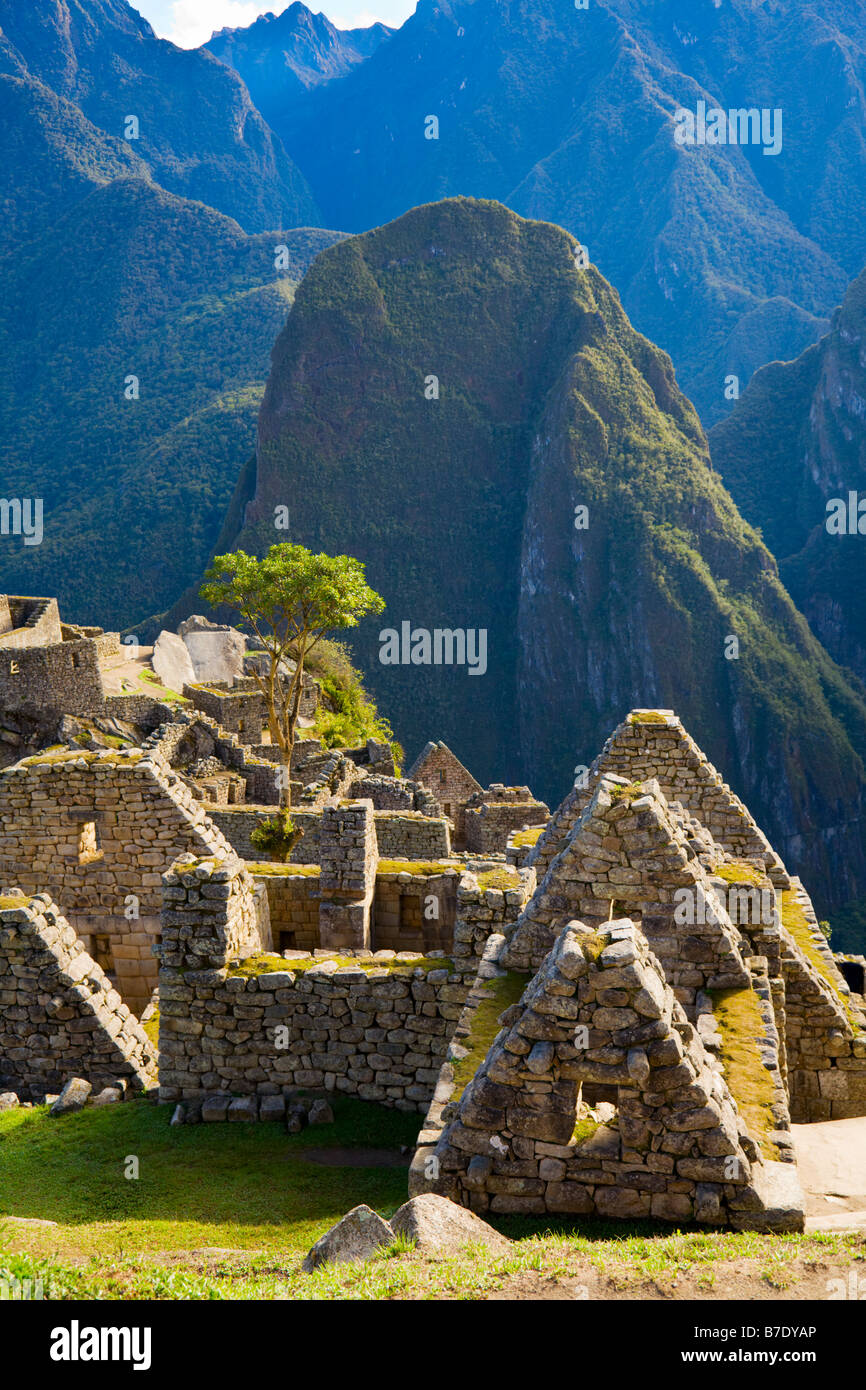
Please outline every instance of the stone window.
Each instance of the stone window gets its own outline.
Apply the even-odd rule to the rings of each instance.
[[[78,856],[79,864],[87,864],[103,858],[103,850],[100,844],[96,821],[82,822],[79,828],[78,849]]]
[[[111,973],[113,969],[113,961],[110,943],[110,938],[106,935],[96,935],[94,939],[93,954],[95,961],[106,973]]]
[[[439,781],[440,785],[444,785],[446,782],[446,773],[444,769],[439,769]]]
[[[444,803],[443,808],[445,816],[451,817],[451,803]]]
[[[291,949],[296,949],[296,934],[294,930],[279,929],[277,933],[277,948],[279,953]]]

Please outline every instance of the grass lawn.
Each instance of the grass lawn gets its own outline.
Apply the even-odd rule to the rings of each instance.
[[[155,1106],[141,1099],[51,1120],[45,1107],[0,1113],[0,1229],[3,1216],[32,1217],[59,1222],[54,1228],[15,1228],[15,1245],[60,1255],[129,1254],[213,1246],[301,1255],[348,1208],[363,1201],[388,1215],[408,1197],[406,1168],[335,1168],[304,1161],[305,1149],[326,1147],[395,1149],[415,1141],[420,1118],[344,1097],[334,1102],[335,1125],[310,1128],[291,1136],[277,1123],[170,1126],[173,1106]],[[123,1172],[129,1155],[138,1158],[139,1178],[127,1179]]]
[[[387,1217],[407,1198],[406,1168],[327,1167],[304,1158],[311,1148],[397,1149],[415,1139],[420,1118],[348,1098],[334,1099],[335,1123],[288,1136],[279,1124],[227,1124],[169,1127],[172,1106],[156,1107],[141,1099],[51,1121],[43,1108],[0,1113],[0,1280],[42,1279],[46,1296],[57,1299],[475,1299],[502,1292],[511,1297],[550,1297],[551,1290],[567,1288],[569,1297],[826,1297],[825,1282],[866,1259],[864,1238],[850,1235],[772,1236],[677,1229],[658,1223],[589,1222],[584,1219],[500,1218],[495,1224],[515,1241],[506,1256],[470,1248],[446,1259],[431,1261],[399,1245],[362,1265],[325,1268],[310,1276],[300,1273],[301,1260],[315,1240],[356,1203],[365,1202]],[[139,1179],[123,1177],[129,1156],[138,1158]],[[54,1226],[28,1225],[4,1217],[56,1221]]]

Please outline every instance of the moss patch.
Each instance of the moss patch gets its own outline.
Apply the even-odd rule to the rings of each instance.
[[[634,724],[667,724],[667,717],[660,712],[648,710],[629,714],[629,723]]]
[[[9,895],[0,896],[0,910],[7,909],[18,908],[25,905],[30,900],[23,894],[17,895],[13,894]]]
[[[445,874],[457,868],[455,863],[447,861],[397,860],[379,859],[377,866],[377,873],[392,874],[407,873],[428,876]]]
[[[228,967],[227,973],[228,977],[252,978],[263,974],[290,972],[294,974],[303,973],[328,961],[335,961],[339,968],[361,969],[365,971],[380,970],[409,974],[417,968],[427,971],[453,968],[453,962],[447,958],[428,957],[420,956],[417,960],[405,961],[335,956],[304,959],[286,959],[278,955],[261,953],[246,958],[237,965]]]
[[[722,878],[725,882],[733,884],[749,884],[757,886],[767,886],[771,880],[754,865],[747,861],[737,860],[730,860],[713,866],[711,871],[713,875]]]
[[[483,996],[471,1019],[469,1036],[459,1040],[461,1046],[467,1049],[467,1055],[453,1063],[454,1087],[450,1100],[454,1102],[458,1101],[486,1056],[493,1041],[500,1030],[499,1017],[508,1008],[519,1001],[530,979],[528,975],[516,972],[509,972],[486,983]]]
[[[505,891],[516,888],[520,886],[520,880],[516,870],[503,868],[496,869],[477,874],[479,888],[485,890],[493,888]]]
[[[534,846],[537,842],[546,827],[540,826],[523,831],[518,831],[513,834],[510,841],[511,845],[515,847],[521,847]]]
[[[317,864],[287,864],[275,862],[263,862],[245,861],[245,868],[252,874],[256,876],[295,876],[316,877],[320,876],[321,866]]]
[[[576,1120],[573,1132],[573,1139],[576,1145],[580,1145],[590,1139],[596,1132],[600,1125],[598,1121],[590,1116],[585,1116]]]
[[[709,991],[713,1000],[715,1016],[722,1042],[720,1054],[726,1081],[752,1136],[760,1146],[765,1160],[779,1160],[779,1150],[769,1136],[776,1127],[771,1111],[775,1096],[772,1077],[763,1064],[756,1040],[766,1035],[757,996],[751,988]]]
[[[812,929],[803,909],[797,900],[793,890],[785,890],[779,896],[781,900],[780,912],[782,924],[789,932],[822,979],[830,987],[842,1006],[849,1022],[855,1033],[860,1033],[860,1026],[850,1007],[847,999],[839,993],[838,986],[829,971],[828,966],[812,936]]]

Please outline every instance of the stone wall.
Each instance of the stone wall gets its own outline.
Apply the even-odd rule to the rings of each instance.
[[[481,786],[444,743],[429,742],[409,770],[407,776],[422,783],[436,798],[445,816],[451,819],[454,825],[454,846],[461,849],[465,847],[465,826],[464,817],[466,803],[473,794],[482,790]]]
[[[601,776],[591,800],[573,828],[567,845],[554,860],[510,937],[505,959],[515,969],[538,969],[566,921],[574,917],[590,924],[602,922],[619,908],[636,915],[679,1001],[690,1010],[700,989],[747,987],[749,978],[741,949],[741,938],[686,832],[679,826],[656,781],[650,780],[638,787],[612,775]]]
[[[132,723],[141,728],[156,730],[172,715],[172,707],[147,694],[106,695],[102,712],[108,717]]]
[[[783,907],[781,938],[781,971],[784,982],[784,1029],[791,1114],[794,1123],[808,1123],[866,1115],[866,1031],[863,1027],[863,1015],[851,999],[821,935],[809,899],[796,879],[791,893],[815,933],[814,952],[822,957],[827,974],[821,973],[784,924],[786,912]],[[825,949],[820,952],[818,937]]]
[[[342,968],[336,958],[308,962],[309,968],[292,971],[291,962],[269,961],[270,969],[258,969],[261,958],[233,970],[227,963],[256,947],[250,936],[254,918],[248,873],[234,855],[228,859],[179,862],[165,876],[165,913],[160,956],[160,1096],[167,1101],[221,1094],[274,1096],[291,1087],[323,1087],[408,1110],[426,1110],[468,987],[445,959],[420,966],[408,962],[389,969],[370,958]]]
[[[65,713],[72,715],[98,714],[104,711],[105,701],[97,647],[92,639],[60,642],[49,647],[32,646],[4,648],[0,653],[0,704],[3,708],[36,714]]]
[[[64,906],[69,922],[116,981],[123,999],[137,1012],[150,1000],[158,972],[151,948],[158,938],[162,902],[161,875],[179,853],[229,849],[203,808],[158,755],[136,752],[93,752],[35,756],[0,773],[0,881],[28,892],[47,891]]]
[[[414,859],[437,860],[449,858],[451,851],[450,828],[447,820],[423,815],[418,812],[398,812],[376,811],[374,815],[375,831],[379,856],[384,859],[410,860]]]
[[[505,853],[511,833],[516,830],[545,824],[549,818],[549,807],[529,797],[527,788],[511,789],[525,795],[525,799],[500,799],[487,801],[488,792],[471,799],[465,810],[464,819],[466,848],[473,853]]]
[[[482,886],[484,880],[479,878],[478,873],[468,869],[461,875],[457,889],[457,916],[455,924],[452,957],[460,970],[470,975],[474,973],[492,935],[500,935],[508,928],[514,925],[536,889],[535,869],[528,868],[513,872],[513,887],[503,888]]]
[[[261,885],[267,896],[273,948],[278,954],[287,949],[313,952],[320,948],[319,927],[319,909],[320,891],[319,874],[304,875],[287,872],[270,872],[258,875],[252,867],[250,871],[256,883]]]
[[[4,596],[2,632],[0,639],[0,650],[19,650],[32,647],[45,648],[62,642],[63,635],[56,598],[47,598],[12,596]]]
[[[683,727],[673,711],[632,711],[605,743],[604,748],[555,813],[537,845],[532,860],[541,878],[557,854],[563,849],[577,820],[586,808],[602,775],[616,774],[631,783],[656,778],[667,801],[677,801],[708,830],[722,849],[735,858],[750,860],[767,869],[774,883],[784,887],[789,881],[782,862],[746,808]]]
[[[139,1091],[155,1082],[156,1052],[145,1033],[49,896],[44,893],[0,909],[0,1086],[16,1090],[22,1098],[41,1101],[46,1093],[58,1093],[71,1078],[82,1077],[97,1088],[120,1081]]]
[[[369,949],[371,940],[371,911],[374,893],[377,861],[376,836],[372,804],[368,799],[324,808],[320,833],[321,895],[319,919],[321,949]]]
[[[375,950],[418,951],[426,954],[433,950],[451,951],[455,929],[458,870],[452,869],[442,874],[414,874],[404,871],[393,873],[378,873],[376,877],[372,927],[372,945]]]
[[[482,1213],[562,1213],[728,1224],[738,1227],[773,1226],[774,1213],[764,1210],[759,1183],[760,1153],[698,1031],[687,1021],[644,938],[629,920],[614,921],[591,930],[574,921],[562,930],[544,964],[500,1018],[501,1027],[470,1083],[460,1092],[450,1062],[445,1064],[412,1167],[411,1191],[434,1190]],[[470,1037],[477,1006],[496,995],[502,939],[493,937],[455,1037]],[[602,1116],[581,1098],[584,1084],[604,1088],[614,1099]]]

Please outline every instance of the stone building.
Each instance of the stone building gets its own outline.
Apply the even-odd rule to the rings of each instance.
[[[488,788],[472,794],[466,803],[464,810],[464,824],[466,848],[471,852],[490,853],[504,853],[507,847],[509,838],[513,831],[546,825],[550,817],[549,806],[536,800],[528,787],[507,787],[501,784],[493,784]]]
[[[0,709],[31,714],[36,717],[54,714],[88,715],[104,712],[106,699],[101,669],[109,659],[120,656],[119,635],[94,627],[80,627],[61,623],[56,599],[0,595]]]
[[[447,746],[444,742],[429,741],[407,773],[407,777],[424,785],[434,795],[441,806],[444,814],[454,822],[454,848],[461,849],[466,848],[465,809],[471,795],[482,792],[482,787]]]

